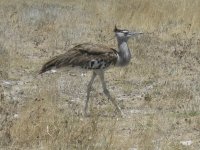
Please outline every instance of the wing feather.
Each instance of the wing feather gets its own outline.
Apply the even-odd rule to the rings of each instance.
[[[117,61],[117,54],[118,52],[114,49],[107,47],[103,45],[97,44],[87,43],[83,43],[85,44],[81,44],[74,47],[65,53],[57,56],[45,63],[40,71],[40,73],[42,73],[52,69],[54,67],[58,68],[66,66],[78,66],[89,69],[100,69],[98,68],[102,66],[102,64],[106,64],[105,67],[107,67],[112,64],[114,65]],[[98,65],[100,66],[95,68],[92,66],[92,62],[99,63],[103,63]]]

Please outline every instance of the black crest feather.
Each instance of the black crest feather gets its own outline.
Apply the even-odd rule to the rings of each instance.
[[[115,27],[113,31],[116,32],[120,32],[124,30],[122,30],[117,28],[116,24]]]
[[[115,32],[119,31],[119,30],[115,24],[115,27],[113,31]]]

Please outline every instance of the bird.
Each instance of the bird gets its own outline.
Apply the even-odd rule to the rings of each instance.
[[[103,91],[103,92],[116,108],[117,111],[122,117],[123,115],[121,108],[118,105],[116,99],[112,97],[108,89],[104,78],[105,70],[113,66],[119,67],[123,67],[128,65],[131,59],[131,52],[129,48],[127,43],[130,37],[133,37],[144,33],[142,32],[132,32],[126,29],[119,29],[115,24],[114,33],[118,44],[118,48],[117,50],[113,48],[101,44],[85,43],[79,44],[70,49],[66,52],[57,56],[54,57],[48,61],[44,64],[39,72],[39,74],[41,74],[54,68],[69,67],[79,67],[88,70],[92,70],[92,75],[90,80],[87,86],[87,96],[85,102],[84,111],[84,115],[88,117],[88,103],[90,98],[90,94],[92,89],[92,85],[96,77],[99,76],[102,85]]]

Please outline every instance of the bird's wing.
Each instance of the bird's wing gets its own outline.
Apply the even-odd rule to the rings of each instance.
[[[73,60],[73,63],[71,63],[75,66],[80,66],[84,68],[91,69],[96,69],[105,68],[109,66],[111,64],[115,64],[117,60],[117,54],[118,52],[114,49],[108,47],[100,44],[85,43],[76,46],[69,51],[74,51],[76,55]]]
[[[40,72],[41,73],[45,72],[49,70],[54,67],[58,68],[66,66],[79,66],[83,68],[90,69],[98,69],[102,68],[103,69],[111,65],[112,64],[114,65],[117,61],[117,51],[114,49],[107,47],[103,45],[97,44],[85,43],[76,46],[72,48],[65,53],[57,56],[53,58],[44,64]]]
[[[78,50],[84,53],[84,52],[87,53],[92,54],[96,54],[111,53],[116,53],[118,52],[114,49],[100,44],[87,43],[83,43],[85,44],[80,44],[76,46],[73,48],[71,49],[74,50]]]

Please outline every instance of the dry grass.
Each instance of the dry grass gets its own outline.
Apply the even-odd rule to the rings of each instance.
[[[199,0],[124,0],[110,0],[106,1],[88,0],[83,1],[79,0],[42,0],[25,1],[19,0],[12,1],[0,0],[0,77],[1,81],[0,92],[1,96],[0,103],[0,149],[100,149],[124,149],[153,150],[157,149],[168,150],[188,149],[197,150],[200,146],[199,134],[200,126],[200,82],[199,78],[200,52],[200,14],[199,10],[200,4]],[[117,118],[114,108],[99,89],[101,88],[98,79],[95,85],[90,104],[91,117],[87,118],[83,117],[82,111],[86,95],[85,90],[90,77],[90,72],[86,72],[86,76],[80,74],[85,73],[81,70],[67,68],[54,74],[36,75],[43,63],[50,58],[65,51],[77,43],[90,42],[101,43],[116,46],[112,31],[115,24],[120,27],[145,32],[143,36],[129,41],[129,45],[132,50],[133,56],[131,64],[125,68],[114,68],[107,71],[106,77],[109,88],[118,101],[126,116],[125,118]],[[184,146],[180,142],[190,140],[194,142],[189,146]]]

